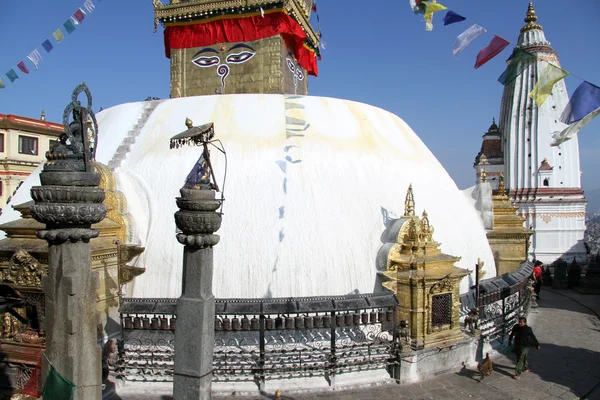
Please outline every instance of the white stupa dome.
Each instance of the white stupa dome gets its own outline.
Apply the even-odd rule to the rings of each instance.
[[[376,288],[376,260],[385,227],[385,213],[402,216],[406,190],[412,182],[417,213],[427,210],[431,224],[435,227],[434,239],[440,243],[443,252],[462,258],[458,265],[473,271],[478,258],[485,261],[486,278],[495,276],[494,261],[480,217],[438,161],[406,123],[395,115],[375,107],[350,101],[318,97],[238,94],[180,98],[162,101],[131,103],[113,107],[98,114],[99,140],[96,159],[109,165],[122,141],[134,132],[135,140],[115,171],[118,189],[124,193],[134,222],[130,233],[131,241],[147,248],[136,264],[148,268],[128,289],[128,297],[175,297],[180,296],[183,246],[177,242],[173,215],[177,210],[175,201],[187,175],[201,154],[201,146],[170,149],[169,138],[186,129],[185,122],[187,116],[197,125],[214,122],[216,137],[222,141],[227,152],[227,169],[223,223],[218,233],[222,240],[214,249],[214,295],[221,298],[307,296],[373,292]],[[30,200],[29,189],[39,183],[39,169],[24,182],[11,204],[19,204]],[[213,149],[210,156],[220,185],[225,171],[225,158]],[[2,223],[18,218],[18,214],[8,206],[0,219]],[[474,279],[474,273],[461,281],[461,292],[467,291]],[[145,121],[137,122],[145,110],[156,106]]]

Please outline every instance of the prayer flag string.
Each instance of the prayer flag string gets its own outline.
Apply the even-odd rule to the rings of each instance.
[[[96,7],[92,0],[86,0],[62,25],[62,27],[66,33],[70,35],[76,30],[75,26],[83,22],[85,17],[94,11]],[[42,56],[37,47],[36,47],[26,57],[33,65],[37,71],[42,60]],[[66,37],[60,27],[51,34],[51,36],[58,45]],[[12,84],[19,78],[13,67],[4,74]],[[41,47],[48,53],[52,51],[55,45],[48,39],[46,39],[41,43]],[[19,61],[16,65],[21,72],[25,74],[29,74],[29,70],[24,61]],[[6,87],[5,83],[0,79],[0,90]]]

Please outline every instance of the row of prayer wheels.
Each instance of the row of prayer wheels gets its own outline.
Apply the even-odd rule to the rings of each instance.
[[[141,329],[164,330],[175,330],[176,326],[176,317],[172,317],[168,318],[164,316],[155,316],[151,318],[144,316],[143,317],[137,316],[133,317],[129,316],[123,317],[123,324],[125,329]]]
[[[340,314],[336,314],[332,317],[330,314],[322,315],[313,315],[279,316],[275,318],[265,317],[265,330],[331,328],[333,322],[337,327],[366,324],[380,323],[386,321],[390,322],[393,321],[393,310],[384,311],[368,311]],[[123,318],[124,329],[168,330],[175,330],[176,326],[176,317],[156,316],[151,318],[147,316],[127,316]],[[255,331],[260,329],[259,319],[255,316],[251,318],[244,316],[239,319],[236,315],[232,318],[226,317],[215,317],[215,331]]]
[[[333,316],[333,321],[331,315],[315,315],[279,316],[275,318],[265,317],[265,329],[269,330],[327,328],[331,328],[333,322],[337,327],[375,323],[387,321],[389,322],[393,321],[394,314],[392,310],[385,311],[372,311],[370,312],[337,314]],[[245,331],[249,330],[254,331],[260,329],[259,319],[255,316],[251,318],[244,316],[240,318],[236,317],[230,318],[226,316],[222,318],[215,318],[215,331]]]

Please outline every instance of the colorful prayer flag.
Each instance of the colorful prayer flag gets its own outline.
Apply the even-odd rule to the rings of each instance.
[[[551,94],[554,84],[563,79],[570,73],[552,64],[547,64],[546,68],[542,72],[539,77],[536,84],[533,89],[529,94],[530,98],[534,99],[538,107],[540,108],[550,94]]]
[[[507,68],[503,73],[498,79],[501,84],[505,86],[513,81],[532,63],[537,59],[537,56],[521,49],[517,48],[513,53],[510,60],[510,63]]]
[[[17,66],[20,70],[26,74],[29,74],[29,70],[28,69],[23,61],[22,61],[18,63]]]
[[[22,395],[26,395],[31,396],[37,398],[38,396],[39,372],[41,368],[41,360],[33,370],[27,382],[24,386],[20,393]]]
[[[92,1],[93,0],[86,0],[84,4],[84,6],[88,12],[89,13],[90,13],[95,10],[95,6]],[[313,7],[316,11],[316,2],[313,6]]]
[[[424,18],[426,25],[426,30],[429,31],[433,30],[432,19],[433,15],[435,12],[447,9],[444,5],[435,2],[436,0],[430,1],[421,1],[425,6],[425,13]]]
[[[84,19],[84,14],[81,8],[79,8],[73,15],[80,24]]]
[[[18,79],[18,76],[14,70],[15,69],[11,69],[5,74],[11,82],[11,83]]]
[[[65,29],[68,34],[71,34],[75,29],[73,22],[69,19],[63,25]]]
[[[38,65],[41,61],[42,59],[41,55],[37,49],[34,49],[28,56],[27,58],[33,63],[37,71],[38,69]]]
[[[445,16],[443,20],[444,22],[444,26],[446,26],[455,23],[461,22],[465,20],[466,20],[466,18],[451,10],[449,10]]]
[[[483,49],[479,52],[477,56],[476,61],[474,68],[476,69],[478,68],[493,58],[497,55],[511,43],[500,37],[495,35],[488,46]]]
[[[46,379],[43,390],[42,399],[68,400],[72,400],[73,396],[76,386],[70,381],[64,378],[58,373],[53,365],[51,365],[50,370]]]
[[[425,4],[423,4],[423,0],[409,0],[410,6],[413,11],[415,14],[424,13],[425,11]]]
[[[57,29],[53,34],[53,36],[57,42],[58,43],[60,43],[64,38],[64,36],[61,30],[59,29]]]
[[[4,83],[0,77],[0,89],[2,89],[6,87]]]
[[[45,40],[42,44],[42,47],[47,51],[45,52],[50,53],[53,48],[53,46],[49,40]]]
[[[594,85],[586,81],[585,81],[579,85],[573,94],[568,104],[562,114],[560,120],[567,124],[571,124],[580,120],[585,116],[600,106],[600,87]]]
[[[455,41],[453,51],[454,56],[457,56],[477,38],[487,31],[482,27],[476,24],[474,24],[462,33],[458,35]]]
[[[600,114],[600,106],[585,116],[577,122],[570,125],[561,132],[553,132],[552,136],[554,140],[551,144],[551,146],[558,146],[574,137],[577,133],[595,117]]]

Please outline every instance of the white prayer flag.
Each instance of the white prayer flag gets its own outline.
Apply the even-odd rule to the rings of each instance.
[[[597,109],[588,114],[580,120],[570,125],[562,131],[557,131],[552,134],[554,140],[551,146],[558,146],[566,141],[571,139],[586,125],[595,117],[600,114],[600,108]]]
[[[70,19],[73,24],[74,25],[78,25],[79,23],[75,17],[73,16],[71,16]]]
[[[34,49],[27,57],[34,65],[35,69],[38,70],[38,65],[41,61],[42,57],[38,50],[36,49]]]
[[[93,0],[86,0],[84,4],[85,9],[90,13],[95,10],[95,6],[92,1]]]
[[[469,28],[458,36],[455,41],[453,51],[454,57],[461,53],[464,49],[470,45],[472,41],[473,41],[487,31],[487,30],[480,26],[475,24]]]

